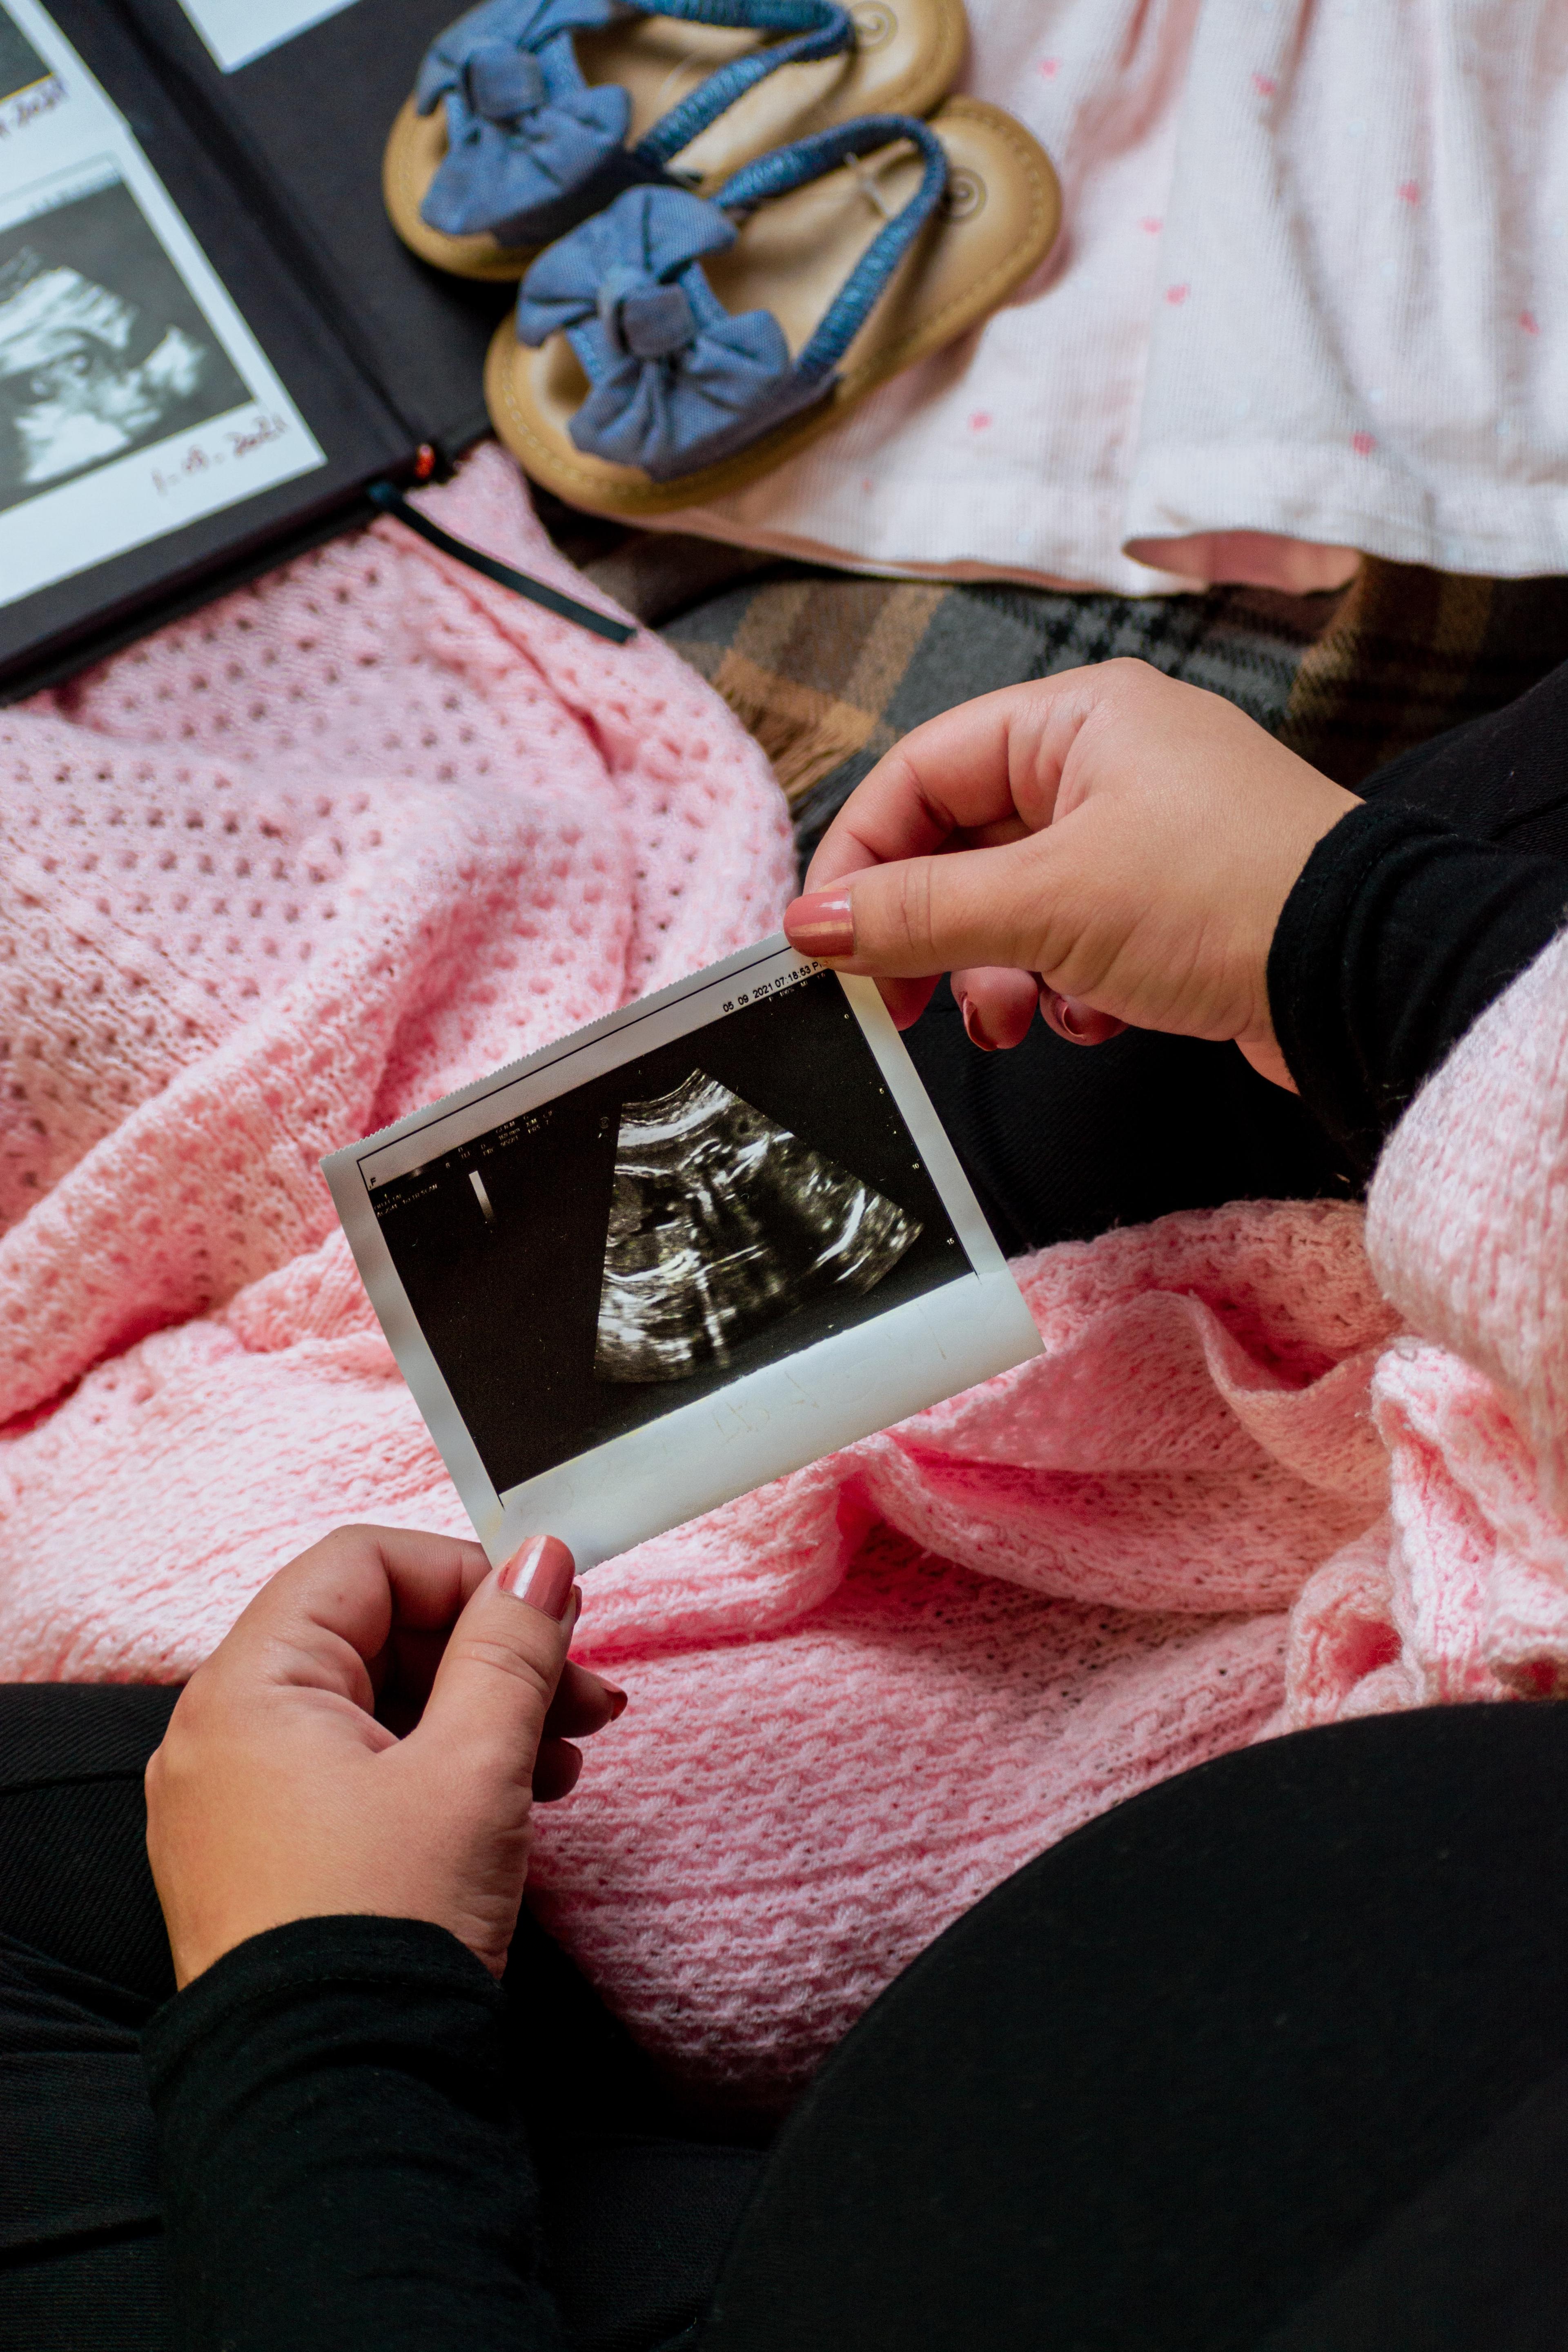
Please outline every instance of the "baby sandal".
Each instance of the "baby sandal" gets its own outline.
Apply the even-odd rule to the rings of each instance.
[[[1047,156],[1015,117],[980,100],[951,100],[931,121],[885,115],[820,132],[744,165],[709,199],[673,186],[631,187],[541,255],[524,278],[515,317],[499,328],[487,362],[486,397],[495,429],[533,478],[580,508],[630,520],[705,503],[772,469],[836,423],[879,383],[978,324],[1047,257],[1060,222],[1059,189]]]
[[[384,202],[400,237],[425,259],[458,275],[502,280],[520,277],[531,253],[633,184],[668,182],[709,194],[744,163],[787,141],[869,112],[924,112],[944,95],[962,64],[967,30],[961,0],[485,0],[436,39],[390,134],[384,163]]]

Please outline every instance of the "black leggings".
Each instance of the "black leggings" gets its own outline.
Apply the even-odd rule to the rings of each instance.
[[[139,2026],[174,1990],[170,1951],[146,1857],[142,1774],[178,1695],[172,1687],[0,1685],[0,2345],[38,2352],[172,2352],[164,2289],[152,2112],[142,2085]],[[565,1958],[525,1911],[507,1975],[558,2297],[579,2352],[643,2352],[677,2336],[704,2307],[721,2252],[753,2182],[768,2126],[731,2119],[721,2134],[679,2098]]]
[[[1568,2243],[1568,1705],[1442,1709],[1286,1738],[1199,1769],[1116,1810],[1026,1867],[937,1941],[847,2037],[767,2155],[695,2132],[602,2005],[525,1916],[509,1979],[556,2287],[574,2352],[646,2352],[701,2342],[705,2352],[1540,2352],[1560,2346]],[[170,2352],[152,2129],[136,2029],[173,1980],[145,1857],[140,1772],[173,1704],[171,1691],[57,1686],[0,1689],[0,2341],[36,2352]],[[596,2115],[590,2135],[563,2129],[563,2116]]]
[[[1214,1208],[1232,1200],[1354,1197],[1363,1182],[1298,1098],[1258,1076],[1235,1047],[1132,1030],[1091,1051],[1069,1045],[1037,1021],[1020,1047],[989,1055],[971,1046],[946,982],[905,1041],[958,1149],[999,1242],[1008,1255],[1184,1209]],[[1363,797],[1405,803],[1483,839],[1568,860],[1568,665],[1510,705],[1412,751],[1363,784]]]

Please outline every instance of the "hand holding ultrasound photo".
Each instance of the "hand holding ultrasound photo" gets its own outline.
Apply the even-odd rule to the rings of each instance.
[[[322,1163],[373,1304],[483,1543],[498,1561],[529,1533],[558,1534],[585,1567],[1026,1359],[1040,1347],[1035,1328],[874,985],[816,967],[778,938],[740,954],[471,1087]]]

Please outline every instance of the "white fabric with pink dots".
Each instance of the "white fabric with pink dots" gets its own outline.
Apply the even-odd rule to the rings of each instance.
[[[964,88],[1015,112],[1045,144],[1063,181],[1065,226],[1052,258],[978,334],[896,378],[818,445],[747,489],[665,526],[884,570],[1083,584],[1139,594],[1223,578],[1308,591],[1348,577],[1354,549],[1456,572],[1514,576],[1568,572],[1568,16],[1552,0],[967,0],[973,39]]]

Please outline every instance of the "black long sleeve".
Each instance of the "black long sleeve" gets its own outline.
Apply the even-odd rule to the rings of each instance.
[[[1415,809],[1376,799],[1351,812],[1318,844],[1285,905],[1270,951],[1267,982],[1276,1035],[1305,1104],[1363,1169],[1369,1169],[1407,1102],[1478,1017],[1548,943],[1568,917],[1568,864],[1471,838]]]
[[[350,2352],[555,2352],[563,2342],[553,2303],[539,2281],[537,2190],[504,2060],[501,1993],[479,1962],[446,1931],[416,1921],[337,1916],[296,1922],[238,1946],[157,2013],[143,2033],[143,2056],[158,2126],[164,2214],[183,2352],[270,2352],[318,2345]]]

